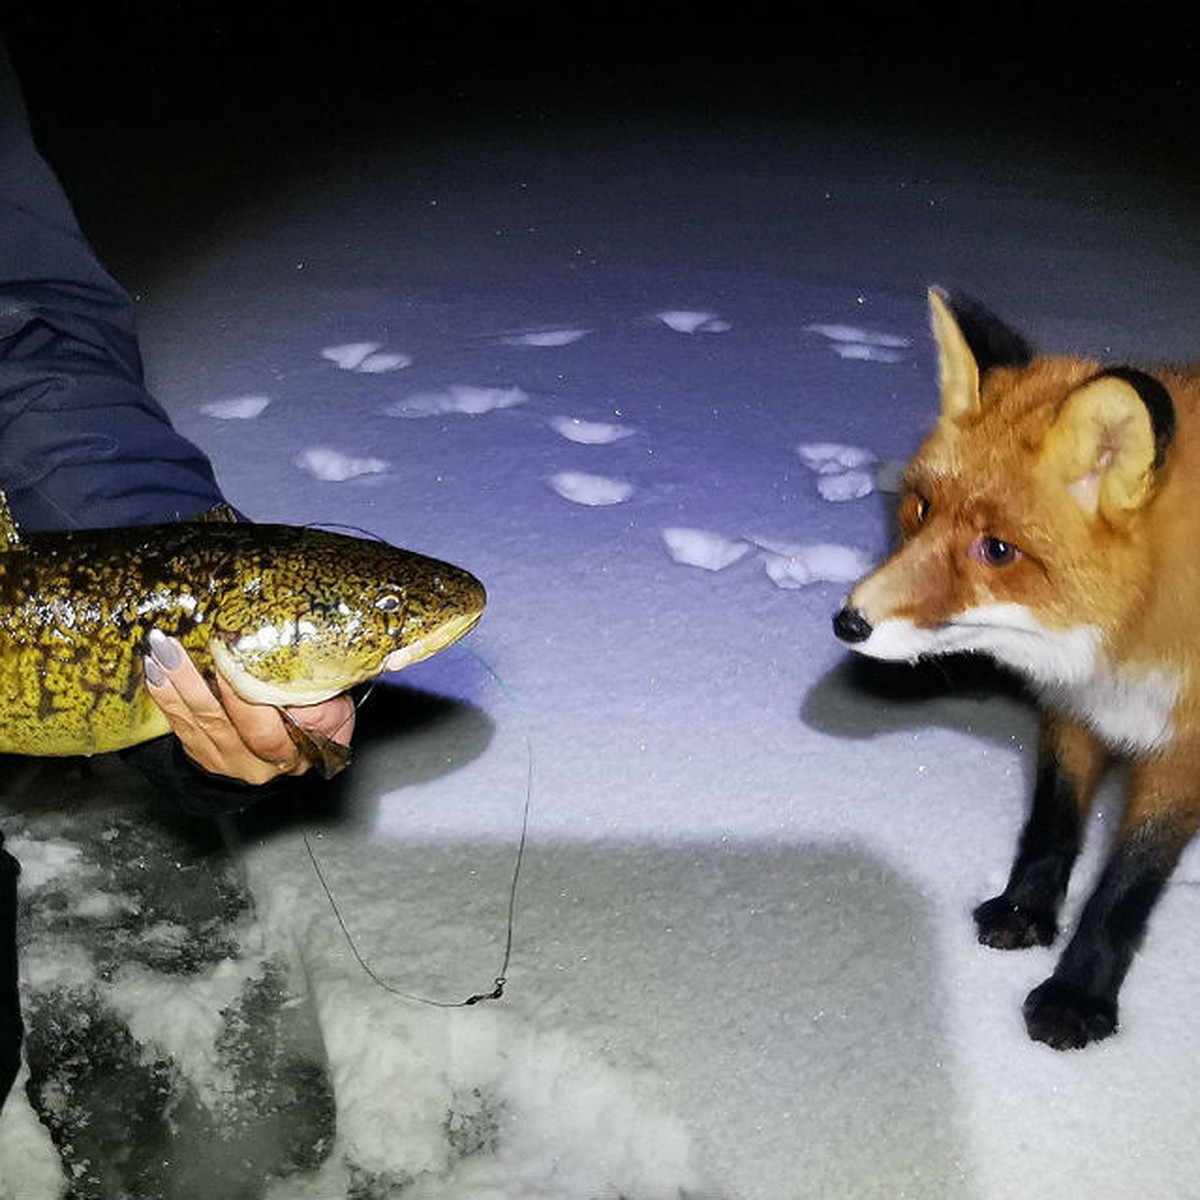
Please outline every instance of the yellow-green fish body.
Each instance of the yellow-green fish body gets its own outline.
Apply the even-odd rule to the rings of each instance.
[[[119,750],[167,732],[165,719],[143,686],[143,661],[152,627],[179,639],[203,673],[219,670],[247,700],[280,706],[314,704],[385,671],[395,670],[437,652],[473,628],[483,611],[486,593],[476,578],[458,567],[380,542],[320,530],[280,525],[193,523],[17,536],[5,504],[0,510],[0,752],[36,755],[75,755]]]

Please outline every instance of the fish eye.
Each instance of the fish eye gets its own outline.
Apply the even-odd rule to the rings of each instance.
[[[996,536],[984,535],[977,539],[971,547],[971,555],[989,567],[998,568],[1009,566],[1021,556],[1021,551],[1012,543]]]
[[[397,611],[401,606],[401,601],[398,595],[388,593],[376,600],[375,605],[376,609],[385,613],[391,613]]]

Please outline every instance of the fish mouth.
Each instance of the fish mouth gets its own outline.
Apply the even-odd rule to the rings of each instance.
[[[393,651],[385,658],[381,672],[395,672],[432,656],[469,633],[478,623],[482,615],[482,609],[454,616],[414,641]]]

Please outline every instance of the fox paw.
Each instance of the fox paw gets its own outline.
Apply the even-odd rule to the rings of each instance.
[[[1053,911],[1030,909],[1015,903],[1000,895],[982,903],[974,911],[979,943],[998,949],[1018,949],[1052,944],[1058,933],[1057,922]]]
[[[1109,1036],[1117,1030],[1117,1005],[1115,1001],[1089,995],[1052,977],[1029,993],[1023,1009],[1027,1030],[1031,1039],[1046,1043],[1056,1050],[1078,1049]]]

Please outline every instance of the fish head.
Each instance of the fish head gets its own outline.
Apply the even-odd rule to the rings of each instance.
[[[478,623],[487,598],[481,582],[463,568],[383,543],[320,530],[261,526],[261,550],[241,555],[214,607],[208,650],[214,666],[244,699],[257,703],[298,706],[318,703],[384,672],[395,671],[433,655],[458,640]]]

